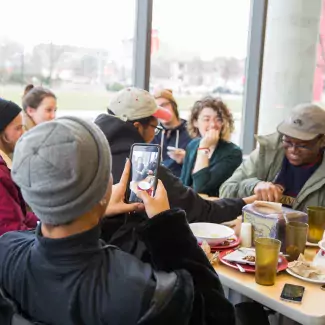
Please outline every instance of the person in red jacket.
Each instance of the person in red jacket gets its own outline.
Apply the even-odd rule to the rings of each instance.
[[[10,166],[11,161],[9,157],[13,154],[16,143],[23,133],[23,126],[21,108],[13,102],[1,99],[0,100],[0,235],[12,230],[28,230],[36,227],[38,218],[31,212],[27,212],[26,205],[21,194],[20,190],[13,181],[11,177]]]

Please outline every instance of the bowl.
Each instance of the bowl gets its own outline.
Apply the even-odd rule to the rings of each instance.
[[[217,245],[223,242],[227,239],[235,234],[234,230],[226,226],[218,224],[210,223],[192,223],[189,225],[194,235],[197,239],[200,244],[202,241],[206,241],[209,245]]]

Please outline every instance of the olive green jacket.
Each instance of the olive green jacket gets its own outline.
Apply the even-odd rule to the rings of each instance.
[[[227,198],[237,197],[242,198],[252,195],[256,184],[261,181],[274,181],[281,168],[284,155],[284,150],[282,146],[280,134],[275,133],[267,136],[257,136],[256,138],[259,144],[258,148],[253,151],[250,155],[238,168],[234,173],[220,188],[220,197]],[[308,206],[325,206],[325,154],[323,160],[320,166],[308,180],[299,193],[293,205],[293,209],[305,211]]]

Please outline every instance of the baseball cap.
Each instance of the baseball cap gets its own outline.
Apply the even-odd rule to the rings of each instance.
[[[153,116],[157,118],[165,121],[169,121],[172,116],[169,110],[165,109],[156,105],[155,99],[150,93],[145,90],[133,87],[128,87],[118,92],[112,99],[109,105],[109,110],[111,111],[118,117],[125,121],[133,121]]]
[[[311,103],[304,103],[296,106],[292,111],[289,117],[282,122],[282,123],[278,125],[277,130],[280,133],[296,139],[307,141],[311,140],[315,138],[321,134],[325,134],[325,110],[319,106]]]

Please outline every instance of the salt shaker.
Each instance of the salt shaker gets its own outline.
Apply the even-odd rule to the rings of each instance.
[[[252,227],[251,223],[249,223],[245,222],[247,223],[242,223],[241,228],[241,236],[240,234],[241,240],[241,245],[242,247],[246,247],[248,248],[252,246]]]

